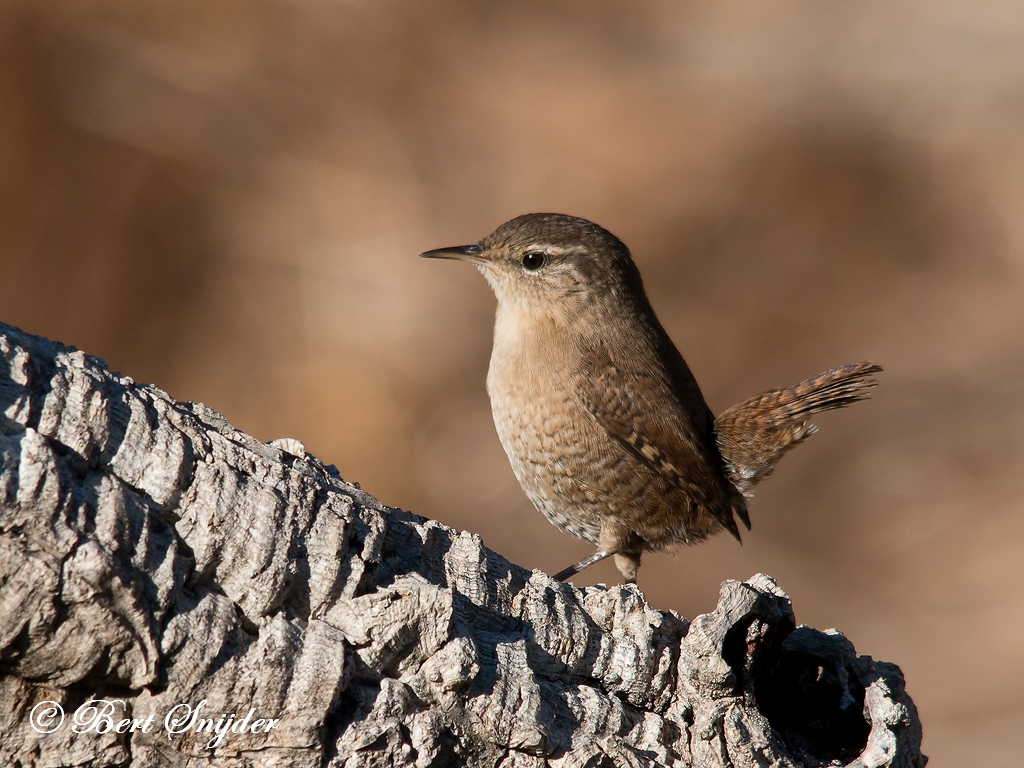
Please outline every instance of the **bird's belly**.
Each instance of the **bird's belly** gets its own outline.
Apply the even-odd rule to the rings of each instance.
[[[600,532],[601,499],[590,477],[601,460],[592,450],[598,443],[596,425],[590,415],[580,407],[570,392],[558,391],[549,380],[542,382],[519,371],[516,377],[510,380],[495,374],[493,367],[488,376],[488,389],[496,431],[516,477],[531,502],[557,529],[596,543]]]
[[[694,509],[687,496],[667,487],[609,436],[571,393],[550,388],[551,382],[529,381],[519,371],[519,378],[509,388],[489,375],[488,386],[496,430],[518,481],[534,506],[559,530],[598,544],[602,519],[609,518],[623,523],[644,540],[646,549],[658,550],[705,537],[694,529]]]
[[[718,522],[696,507],[686,493],[665,483],[611,438],[571,393],[556,388],[553,381],[542,381],[518,369],[513,379],[494,374],[493,366],[487,378],[495,427],[515,475],[532,504],[559,530],[598,544],[602,519],[607,517],[622,522],[644,540],[644,549],[659,550],[685,543],[696,543],[719,528]]]

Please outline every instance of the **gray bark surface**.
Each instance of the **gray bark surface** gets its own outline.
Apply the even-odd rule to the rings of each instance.
[[[103,360],[0,324],[0,764],[27,766],[85,765],[248,766],[621,766],[923,766],[920,724],[898,667],[859,655],[841,633],[796,626],[790,600],[768,575],[723,583],[717,610],[692,620],[651,607],[635,586],[577,588],[510,563],[485,547],[479,537],[381,504],[287,439],[264,444],[233,429],[224,418],[201,404],[176,402],[163,392],[107,370]],[[204,703],[195,726],[170,734],[164,720],[175,706]],[[215,747],[216,717],[236,725],[252,710],[245,729],[229,730]],[[104,710],[114,728],[102,731]]]

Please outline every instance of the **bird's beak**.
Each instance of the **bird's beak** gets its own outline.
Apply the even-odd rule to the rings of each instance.
[[[478,263],[485,261],[480,255],[484,249],[479,245],[467,245],[465,246],[460,246],[441,248],[428,251],[420,254],[420,258],[430,258],[460,260]]]

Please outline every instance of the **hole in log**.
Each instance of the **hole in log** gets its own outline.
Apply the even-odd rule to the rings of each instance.
[[[844,667],[838,668],[836,662],[809,652],[783,649],[770,668],[755,671],[753,677],[753,691],[758,707],[794,756],[807,762],[807,758],[822,763],[839,760],[845,763],[857,757],[866,746],[871,725],[864,719],[864,689],[853,673]]]
[[[791,614],[766,612],[762,615],[751,615],[733,625],[723,640],[722,657],[730,665],[736,680],[736,694],[741,695],[767,718],[777,736],[791,755],[808,765],[821,766],[837,761],[848,763],[862,753],[867,743],[871,725],[864,717],[865,691],[853,669],[856,657],[852,644],[838,632],[823,632],[807,627],[794,628]]]

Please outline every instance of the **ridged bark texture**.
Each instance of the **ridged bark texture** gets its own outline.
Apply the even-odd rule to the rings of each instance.
[[[103,360],[0,324],[0,764],[27,766],[87,765],[246,766],[701,766],[922,766],[919,722],[898,667],[860,656],[840,633],[796,626],[789,598],[767,575],[723,583],[718,609],[693,621],[651,607],[636,586],[578,588],[520,568],[485,548],[479,537],[381,504],[287,439],[264,444],[233,429],[224,418],[201,404],[176,402],[163,392],[107,370]],[[190,722],[181,706],[201,710]]]

